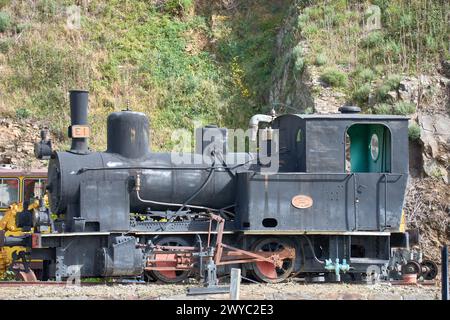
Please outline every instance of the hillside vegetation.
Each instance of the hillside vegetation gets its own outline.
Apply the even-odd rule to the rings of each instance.
[[[265,112],[275,105],[279,97],[269,99],[269,91],[286,58],[294,61],[292,73],[300,75],[311,67],[319,73],[322,83],[344,93],[348,101],[362,106],[365,112],[407,114],[414,113],[416,106],[408,101],[399,103],[390,99],[389,92],[397,88],[403,74],[433,73],[442,59],[449,59],[449,2],[444,0],[434,1],[421,0],[403,1],[374,0],[370,2],[335,0],[330,1],[178,0],[123,1],[117,0],[68,1],[46,0],[22,1],[0,0],[0,114],[4,116],[47,121],[54,133],[63,143],[67,143],[64,137],[69,120],[67,91],[72,88],[81,88],[90,90],[90,123],[93,128],[92,148],[105,147],[105,118],[109,112],[128,108],[144,112],[151,117],[152,141],[154,150],[170,149],[172,128],[192,128],[197,120],[201,124],[214,123],[231,127],[245,127],[249,117],[256,112]],[[376,12],[369,8],[372,3],[380,8],[381,29],[367,31],[365,24]],[[74,4],[80,8],[81,21],[79,27],[72,21]],[[282,31],[286,21],[294,21],[293,26]],[[308,105],[298,109],[313,112],[313,106]],[[290,48],[280,53],[280,48]]]
[[[154,149],[170,149],[171,128],[192,128],[195,120],[204,125],[209,123],[245,127],[250,115],[259,111],[265,93],[268,89],[273,57],[273,40],[282,21],[285,4],[281,1],[268,1],[264,6],[250,0],[239,6],[239,10],[226,7],[219,1],[168,0],[164,1],[88,1],[86,6],[80,5],[81,23],[79,28],[68,28],[69,8],[73,1],[40,0],[28,2],[0,0],[0,113],[19,118],[49,119],[52,130],[63,139],[69,119],[67,91],[72,88],[84,88],[90,91],[90,121],[94,134],[91,143],[94,148],[104,147],[106,135],[104,131],[106,115],[110,112],[125,109],[128,105],[132,110],[145,112],[151,117],[153,133],[152,137]]]

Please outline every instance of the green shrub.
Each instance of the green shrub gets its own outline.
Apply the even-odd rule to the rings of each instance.
[[[295,61],[294,67],[297,72],[301,72],[303,71],[305,66],[305,62],[304,58],[300,57],[297,57]]]
[[[435,166],[432,170],[430,174],[433,178],[439,179],[443,177],[444,175],[443,169],[442,171],[438,166]]]
[[[371,92],[371,88],[370,84],[366,84],[368,83],[364,84],[355,90],[352,95],[353,100],[361,104],[365,104],[368,102],[370,93]]]
[[[434,37],[432,36],[434,35],[427,35],[425,39],[426,45],[427,48],[430,49],[434,51],[439,49],[439,47],[438,43]]]
[[[445,60],[450,60],[450,49],[448,53],[447,51],[444,55],[445,57]]]
[[[26,108],[23,108],[23,107],[16,110],[16,117],[19,119],[25,119],[30,117],[31,113],[31,111]]]
[[[319,28],[316,23],[311,23],[304,27],[303,31],[305,35],[310,36],[317,34],[319,32]]]
[[[65,97],[65,93],[62,89],[58,88],[51,88],[51,87],[46,90],[41,90],[43,91],[38,92],[32,96],[32,102],[34,107],[37,107],[41,114],[45,114],[46,113],[51,114],[55,114],[63,110],[65,106],[65,102],[64,97]]]
[[[375,96],[377,101],[382,102],[386,101],[388,97],[388,93],[392,90],[391,89],[388,85],[384,84],[380,85],[375,91]]]
[[[402,101],[395,104],[393,110],[395,114],[400,115],[407,115],[414,114],[416,110],[416,108],[415,104],[408,102],[404,102]]]
[[[327,68],[322,74],[320,78],[324,83],[333,87],[343,87],[347,86],[348,82],[348,78],[346,74],[343,72],[335,68]]]
[[[401,75],[392,74],[394,75],[389,75],[377,89],[375,92],[375,94],[377,101],[383,102],[388,100],[388,93],[391,91],[396,91],[399,89],[400,83],[402,79]]]
[[[36,7],[38,11],[42,16],[47,17],[52,17],[56,15],[58,9],[58,5],[56,0],[40,0],[39,2],[38,0]]]
[[[298,72],[302,72],[304,68],[305,64],[305,60],[303,56],[303,49],[300,44],[299,44],[295,46],[292,51],[292,54],[294,58],[294,69]]]
[[[400,15],[399,24],[401,28],[407,28],[412,27],[415,22],[414,20],[415,20],[411,13],[410,12],[406,12]]]
[[[377,76],[378,75],[383,75],[385,72],[385,67],[386,69],[385,65],[381,64],[378,64],[374,66],[373,69]]]
[[[397,63],[399,60],[399,56],[401,53],[401,45],[396,42],[393,40],[388,40],[384,45],[383,51],[384,51],[385,56],[391,57],[390,58],[393,63]]]
[[[377,114],[384,114],[382,115],[392,114],[392,106],[388,104],[382,103],[374,106],[374,112]]]
[[[373,70],[369,68],[363,68],[358,74],[358,78],[365,82],[369,82],[375,79],[375,74]]]
[[[303,55],[303,49],[301,45],[299,44],[298,44],[292,49],[292,53],[295,58],[300,57],[304,56]]]
[[[32,24],[26,23],[20,23],[15,26],[15,31],[16,33],[20,33],[28,29],[30,29],[31,25]]]
[[[303,13],[309,16],[310,18],[310,20],[317,20],[321,18],[322,18],[323,10],[324,9],[320,6],[315,6],[311,7],[306,7]]]
[[[164,4],[164,11],[171,14],[175,14],[182,15],[187,11],[193,6],[193,0],[166,0]]]
[[[384,40],[384,36],[382,32],[376,31],[368,34],[365,38],[361,40],[361,46],[365,48],[374,48],[382,45],[382,44]]]
[[[6,12],[2,12],[4,11],[0,12],[0,32],[4,32],[9,28],[11,24],[11,20],[10,15]]]
[[[0,0],[0,9],[1,9],[6,6],[10,4],[11,0]]]
[[[315,65],[320,66],[322,66],[326,64],[327,62],[327,58],[326,54],[322,53],[320,53],[316,55],[315,62],[314,60]]]
[[[313,114],[314,112],[313,107],[310,106],[308,107],[304,110],[304,114]]]
[[[12,47],[14,41],[10,38],[6,38],[4,39],[0,39],[0,53],[7,53],[10,47]]]
[[[394,74],[388,76],[384,83],[391,89],[389,90],[398,90],[399,86],[403,76]]]
[[[346,15],[343,13],[338,13],[334,14],[331,14],[330,17],[331,23],[334,27],[338,27],[344,24],[346,20]]]
[[[413,122],[408,128],[408,135],[410,140],[415,141],[419,139],[421,135],[421,131],[420,127],[417,123]]]
[[[309,18],[308,14],[302,13],[304,14],[300,14],[297,19],[297,28],[302,29],[306,26],[309,21]]]
[[[324,7],[323,5],[323,14],[325,18],[331,19],[336,13],[335,8],[333,6],[329,6],[325,5]]]

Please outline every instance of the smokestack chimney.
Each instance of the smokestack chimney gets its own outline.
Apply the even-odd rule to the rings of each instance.
[[[89,152],[88,147],[88,138],[90,134],[90,129],[88,125],[87,117],[88,113],[88,91],[80,90],[69,90],[70,96],[71,126],[68,129],[68,135],[72,140],[71,148],[70,152],[80,154],[86,154]]]

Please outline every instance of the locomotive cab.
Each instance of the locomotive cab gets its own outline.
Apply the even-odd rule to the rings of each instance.
[[[279,230],[300,230],[304,231],[317,230],[341,232],[368,231],[399,231],[401,215],[408,174],[408,118],[399,116],[384,116],[349,114],[338,114],[334,115],[283,115],[274,120],[272,127],[279,130],[279,147],[276,151],[279,155],[279,172],[272,175],[240,173],[242,201],[240,203],[242,227],[247,230],[267,230],[261,222],[269,217],[280,222],[272,228]],[[310,197],[311,206],[297,208],[292,200],[297,196]]]
[[[369,264],[380,265],[389,261],[390,235],[401,231],[402,211],[408,176],[408,118],[400,116],[351,114],[313,115],[300,115],[290,114],[277,117],[272,123],[272,128],[279,130],[279,147],[276,151],[279,155],[279,172],[272,174],[246,172],[238,174],[238,190],[239,226],[246,235],[279,234],[310,236],[317,250],[322,250],[322,255],[331,259],[345,259],[356,268],[365,269]]]

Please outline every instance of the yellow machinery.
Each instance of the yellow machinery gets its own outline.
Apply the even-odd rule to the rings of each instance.
[[[23,203],[13,203],[5,213],[0,222],[0,231],[4,231],[6,236],[20,236],[26,234],[32,233],[32,230],[26,232],[17,226],[16,220],[17,214],[23,212]],[[13,254],[25,251],[25,248],[16,246],[14,247],[0,247],[0,279],[4,278],[9,267],[13,262]],[[39,201],[37,200],[29,205],[27,209],[32,210],[39,208]]]
[[[39,209],[41,203],[36,199],[42,195],[46,181],[46,171],[42,170],[27,171],[8,169],[0,169],[0,232],[4,232],[4,236],[19,236],[32,233],[34,229],[24,230],[17,225],[17,216],[24,211],[23,202],[29,203],[26,209],[32,212]],[[7,275],[8,269],[14,261],[13,257],[21,252],[25,251],[25,248],[16,246],[14,247],[6,247],[0,247],[0,279],[4,279]],[[39,261],[32,261],[32,265],[39,266]],[[45,203],[47,206],[47,200],[45,195],[44,198]]]

